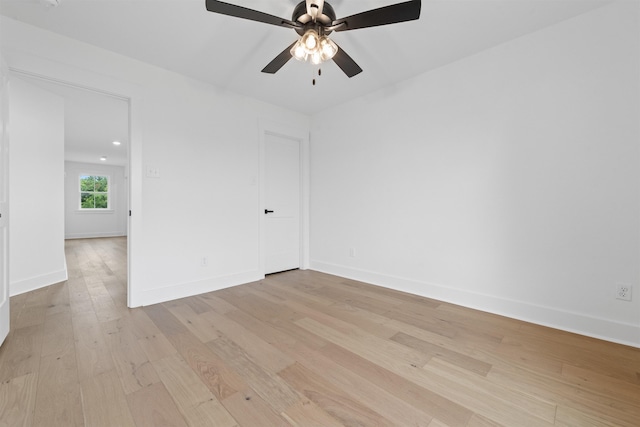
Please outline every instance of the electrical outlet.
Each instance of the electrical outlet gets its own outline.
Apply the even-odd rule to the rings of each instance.
[[[631,301],[632,293],[632,286],[627,284],[617,284],[616,287],[616,299],[628,301]]]
[[[356,257],[356,249],[354,248],[350,248],[349,255],[351,257]]]
[[[202,257],[201,260],[201,266],[203,267],[207,267],[208,265],[208,258],[206,257]]]

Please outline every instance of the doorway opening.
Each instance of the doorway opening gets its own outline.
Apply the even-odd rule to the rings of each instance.
[[[119,306],[127,307],[129,298],[129,262],[130,150],[130,98],[18,70],[12,70],[12,76],[38,88],[62,98],[64,103],[64,234],[68,276],[72,280],[74,275],[85,274],[102,279],[108,292]],[[88,264],[94,267],[92,272],[81,272]],[[88,186],[89,181],[96,183],[90,192]],[[92,204],[88,203],[87,198],[95,199]]]

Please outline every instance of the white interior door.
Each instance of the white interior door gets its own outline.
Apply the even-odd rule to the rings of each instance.
[[[8,135],[7,131],[8,125],[8,70],[4,62],[0,57],[0,346],[8,334],[10,325],[9,275],[8,270],[9,265],[8,258],[9,231],[8,224],[9,205],[8,190],[8,169],[9,165],[8,158]]]
[[[266,133],[264,141],[265,206],[265,274],[299,268],[301,257],[300,211],[301,178],[300,167],[300,141],[275,134]]]

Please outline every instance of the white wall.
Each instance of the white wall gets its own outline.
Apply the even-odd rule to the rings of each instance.
[[[640,31],[637,2],[624,2],[608,6],[520,38],[313,117],[311,148],[311,268],[589,335],[640,346]],[[634,301],[626,302],[613,298],[617,281],[635,286]]]
[[[131,98],[130,180],[132,217],[129,222],[130,306],[144,305],[204,292],[259,279],[263,275],[259,263],[259,230],[261,218],[257,180],[259,173],[259,122],[295,123],[297,127],[309,128],[309,117],[260,102],[70,39],[26,25],[3,16],[1,20],[1,47],[9,67]],[[154,178],[144,176],[147,166],[160,171],[160,177]],[[207,267],[199,266],[204,255],[210,260]]]
[[[128,181],[125,175],[125,168],[121,166],[94,164],[65,161],[65,239],[126,236],[127,232],[127,216],[128,210],[127,199]],[[83,211],[79,210],[80,203],[79,180],[80,175],[103,175],[109,177],[110,189],[110,205],[108,210],[92,211]]]
[[[64,162],[64,103],[63,98],[13,77],[9,85],[10,103],[9,134],[10,164],[9,188],[10,206],[10,295],[15,295],[65,280],[67,276],[64,254],[64,192],[63,188]]]

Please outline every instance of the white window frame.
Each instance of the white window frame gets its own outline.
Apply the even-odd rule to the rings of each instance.
[[[78,186],[78,210],[85,212],[104,212],[112,210],[111,201],[111,176],[107,174],[101,173],[79,173],[77,182]],[[91,177],[89,176],[98,177],[105,177],[107,180],[107,192],[90,192],[96,194],[107,194],[107,208],[86,208],[82,207],[82,193],[90,193],[87,191],[82,191],[81,182],[83,177]]]

